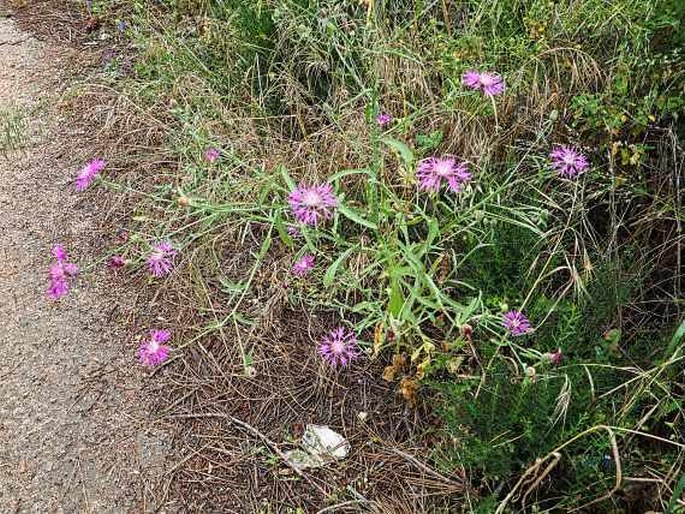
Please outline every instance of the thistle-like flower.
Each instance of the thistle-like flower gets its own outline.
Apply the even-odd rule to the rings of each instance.
[[[293,213],[298,222],[308,225],[316,226],[323,220],[330,219],[333,215],[333,211],[338,205],[338,201],[330,184],[322,184],[313,186],[299,185],[289,196],[289,202]]]
[[[545,356],[550,363],[551,364],[555,366],[559,365],[561,362],[563,358],[563,353],[560,347],[556,351],[545,354]]]
[[[473,90],[481,90],[483,94],[490,97],[499,95],[505,91],[505,84],[503,79],[498,73],[480,72],[473,70],[467,70],[462,76],[462,83],[467,87]]]
[[[453,192],[460,192],[463,188],[464,184],[468,183],[472,178],[472,174],[468,172],[468,166],[466,162],[459,163],[452,157],[446,156],[441,158],[431,157],[420,161],[416,172],[419,188],[428,191],[437,192],[440,188],[443,182],[446,181],[449,189]]]
[[[391,122],[393,118],[390,114],[384,112],[380,112],[376,117],[376,120],[377,124],[381,127],[383,127]]]
[[[94,159],[87,163],[81,170],[75,180],[75,187],[76,191],[81,192],[88,188],[95,178],[107,164],[103,159]]]
[[[337,327],[321,340],[318,346],[318,354],[332,367],[347,367],[362,355],[358,347],[355,334],[347,330],[343,327]]]
[[[575,179],[585,172],[589,169],[589,162],[586,156],[580,152],[577,148],[562,145],[556,146],[550,154],[550,161],[552,168],[554,168],[560,176],[570,179]]]
[[[310,254],[305,254],[293,265],[292,270],[293,275],[300,277],[307,275],[313,269],[314,263],[314,256]]]
[[[220,156],[220,150],[212,147],[207,149],[204,154],[205,160],[211,163],[215,162]]]
[[[164,344],[171,338],[171,332],[168,330],[151,330],[148,339],[142,341],[139,350],[139,360],[141,364],[145,366],[154,367],[164,362],[169,357],[170,347]]]
[[[533,331],[530,322],[522,312],[515,310],[511,310],[503,315],[503,325],[512,336],[521,336]]]
[[[120,255],[114,255],[108,260],[108,264],[107,264],[110,269],[117,269],[125,266],[126,264],[126,260]]]
[[[68,293],[70,288],[70,281],[78,272],[78,268],[74,263],[69,263],[66,251],[62,245],[55,245],[52,250],[56,262],[51,265],[49,274],[50,284],[47,294],[51,299],[56,300]]]
[[[147,262],[148,268],[151,274],[156,277],[160,277],[168,275],[172,270],[174,266],[173,259],[178,253],[178,252],[169,241],[163,241],[154,246],[147,258]]]

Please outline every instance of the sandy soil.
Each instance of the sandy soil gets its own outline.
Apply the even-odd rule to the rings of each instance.
[[[73,260],[83,269],[95,258],[90,241],[98,210],[90,193],[75,194],[71,185],[80,159],[88,159],[88,141],[83,135],[71,134],[54,105],[64,84],[54,77],[66,50],[41,43],[20,30],[0,6],[0,257],[2,261],[0,268],[0,512],[71,513],[120,513],[152,511],[151,500],[158,492],[149,477],[160,475],[170,438],[151,427],[141,406],[140,389],[144,375],[135,363],[135,347],[117,322],[121,316],[112,299],[106,271],[82,274],[69,296],[55,303],[45,295],[52,244],[63,242]],[[13,123],[14,140],[20,139],[20,149],[3,148],[2,131],[6,129],[9,112],[25,120],[27,125]],[[82,155],[73,155],[75,146]]]

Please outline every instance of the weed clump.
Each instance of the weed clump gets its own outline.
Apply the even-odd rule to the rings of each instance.
[[[137,3],[129,12],[125,30],[141,51],[133,75],[123,87],[169,128],[165,157],[175,165],[139,207],[157,213],[135,219],[139,242],[173,237],[188,258],[172,264],[170,251],[157,245],[147,260],[153,275],[177,277],[194,321],[176,383],[192,375],[220,392],[228,375],[280,377],[271,367],[275,358],[287,369],[294,359],[317,378],[303,379],[311,407],[296,401],[283,410],[322,416],[320,399],[330,386],[353,389],[373,381],[401,408],[407,429],[400,435],[378,420],[379,438],[421,446],[446,490],[430,507],[411,493],[411,504],[428,510],[459,505],[489,513],[518,508],[557,509],[663,509],[678,502],[675,479],[683,461],[682,329],[671,337],[681,318],[683,66],[678,3],[589,0],[568,5],[538,0],[488,2],[224,1]],[[392,505],[400,498],[362,481],[365,470],[352,467],[347,488],[330,478],[325,494]],[[210,397],[198,386],[169,401],[188,410],[214,408]],[[295,333],[273,328],[303,316]],[[102,1],[101,13],[118,13],[118,4]],[[648,483],[639,502],[629,491]],[[449,489],[458,476],[469,486]],[[320,505],[323,499],[307,498],[302,505]],[[245,397],[245,384],[229,383]]]

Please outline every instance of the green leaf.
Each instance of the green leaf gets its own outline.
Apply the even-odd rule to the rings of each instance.
[[[388,310],[394,318],[398,318],[403,306],[405,301],[400,282],[398,277],[393,277],[391,281],[390,292],[388,306]]]
[[[666,351],[666,358],[674,357],[677,352],[680,343],[683,338],[685,338],[685,320],[683,320],[674,334],[672,338]]]
[[[354,251],[359,247],[355,245],[344,252],[335,260],[327,270],[324,276],[323,281],[323,285],[327,287],[332,284],[339,268],[345,259]]]
[[[376,224],[362,217],[359,212],[344,205],[341,205],[338,209],[340,213],[341,213],[350,220],[373,230],[377,230],[378,228]]]
[[[280,173],[288,187],[288,189],[292,191],[296,188],[296,183],[289,174],[285,166],[281,165],[278,165],[276,171],[278,173]]]
[[[406,166],[409,167],[413,164],[414,160],[414,156],[413,152],[406,143],[393,138],[387,137],[382,138],[382,142],[392,149],[398,153],[401,159]]]
[[[281,241],[290,248],[294,247],[293,246],[293,241],[292,237],[288,234],[287,229],[283,220],[280,214],[276,214],[274,221],[274,225]]]

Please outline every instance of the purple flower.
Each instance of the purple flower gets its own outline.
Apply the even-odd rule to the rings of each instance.
[[[389,114],[384,112],[380,112],[376,117],[376,121],[380,127],[383,127],[392,121],[393,117]]]
[[[109,259],[108,263],[108,267],[111,269],[117,269],[125,266],[126,262],[126,261],[122,256],[118,255],[114,255]]]
[[[356,336],[351,332],[342,327],[338,327],[332,331],[319,342],[318,349],[319,354],[331,367],[347,367],[350,363],[359,358],[361,354],[357,344]]]
[[[322,184],[310,186],[300,185],[289,195],[289,202],[294,215],[297,220],[303,224],[316,226],[323,219],[330,219],[333,214],[333,210],[338,206],[338,202],[330,184]]]
[[[561,146],[555,146],[550,155],[551,166],[555,169],[560,176],[570,179],[574,179],[587,171],[589,167],[589,163],[587,157],[576,148],[563,145]]]
[[[533,330],[528,319],[522,312],[515,310],[511,310],[505,314],[504,313],[503,322],[504,326],[512,336],[519,336],[524,335]]]
[[[172,333],[168,330],[151,330],[149,338],[142,341],[139,350],[139,360],[141,364],[145,366],[154,367],[164,362],[169,357],[170,347],[164,344],[170,339]]]
[[[467,70],[462,76],[462,83],[467,87],[473,90],[480,90],[487,96],[495,96],[504,92],[505,88],[505,84],[503,78],[497,73],[480,72],[473,70]]]
[[[86,189],[107,164],[105,160],[99,159],[92,160],[83,167],[79,173],[75,181],[75,189],[80,192]]]
[[[436,192],[440,189],[443,180],[447,181],[449,189],[453,192],[459,192],[463,189],[463,185],[471,180],[472,176],[468,171],[468,167],[466,163],[457,163],[455,159],[451,157],[431,157],[420,161],[417,170],[417,178],[419,181],[419,188],[424,190]]]
[[[67,260],[67,255],[66,251],[62,245],[60,244],[56,244],[58,245],[54,245],[52,251],[53,255],[58,262],[62,262]]]
[[[167,241],[163,241],[154,246],[147,258],[147,264],[151,274],[156,277],[161,277],[169,274],[172,270],[174,266],[173,261],[173,257],[177,255],[177,250]]]
[[[310,254],[306,254],[293,265],[292,269],[292,273],[296,276],[301,277],[306,275],[313,269],[314,263],[314,256]]]
[[[78,268],[75,264],[67,262],[68,257],[66,252],[62,245],[55,245],[52,250],[53,255],[57,261],[51,265],[49,273],[50,284],[47,293],[51,299],[56,300],[68,293],[70,288],[70,281],[78,272]]]
[[[216,148],[210,148],[205,151],[205,152],[204,156],[205,160],[211,163],[215,162],[220,156],[220,150]]]
[[[127,25],[125,21],[121,20],[117,22],[117,30],[121,33],[125,32]]]

